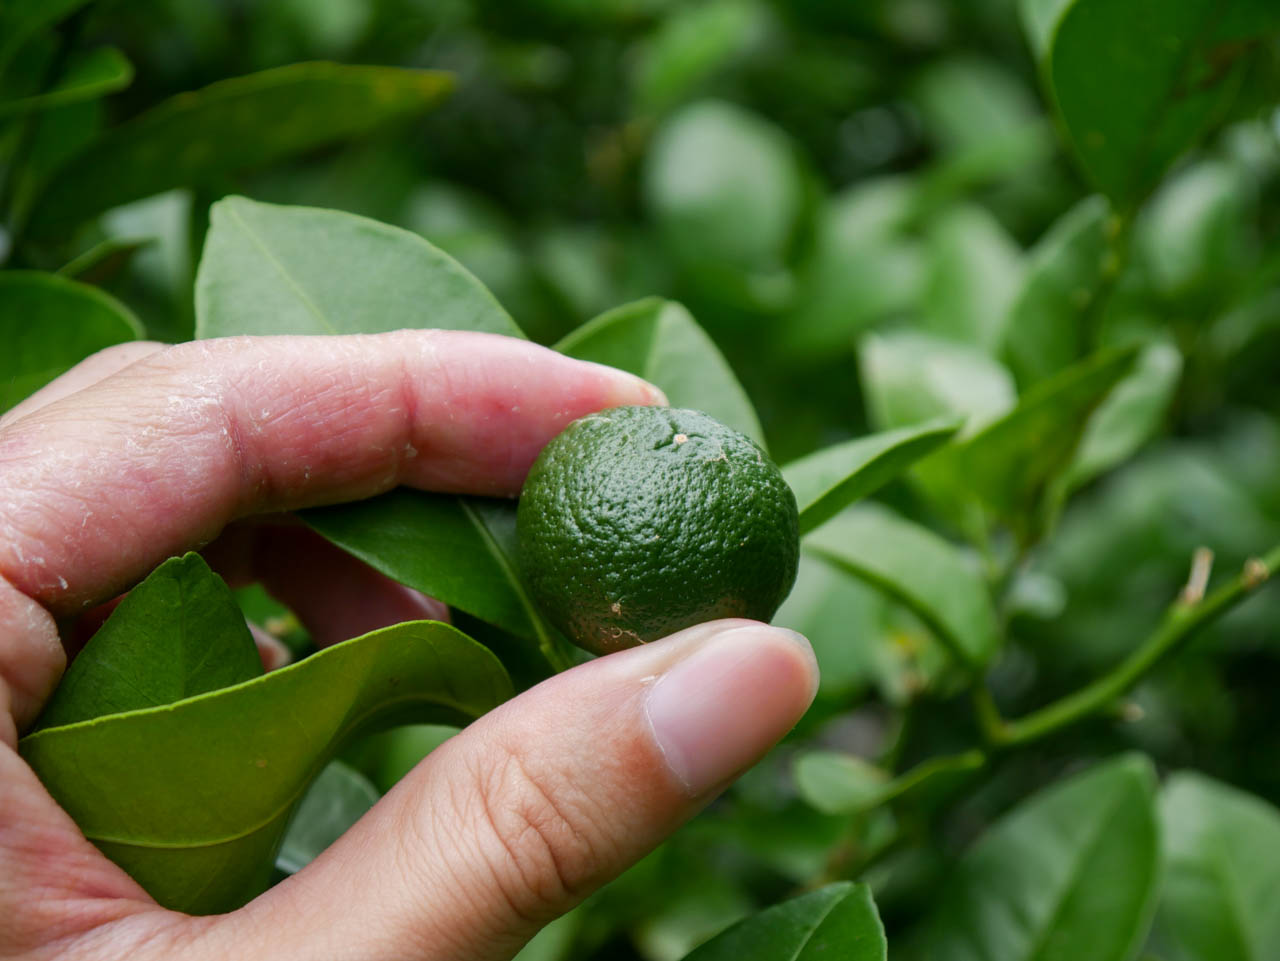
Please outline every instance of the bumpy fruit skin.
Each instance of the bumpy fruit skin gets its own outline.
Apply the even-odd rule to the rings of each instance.
[[[551,622],[580,647],[601,654],[651,641],[697,623],[728,616],[768,621],[791,590],[797,571],[799,551],[797,502],[777,467],[750,439],[699,411],[654,407],[618,407],[575,420],[543,449],[525,482],[518,509],[519,561],[534,600]]]

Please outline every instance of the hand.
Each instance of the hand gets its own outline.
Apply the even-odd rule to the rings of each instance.
[[[712,623],[563,672],[485,716],[426,758],[340,840],[308,867],[232,914],[196,919],[162,908],[82,836],[15,752],[17,737],[49,696],[66,662],[58,627],[130,586],[166,557],[214,541],[229,523],[256,515],[367,497],[400,484],[441,491],[514,496],[538,450],[570,420],[605,406],[662,401],[656,389],[619,371],[571,360],[524,342],[489,335],[420,331],[361,337],[228,339],[176,346],[129,344],[96,355],[0,419],[0,956],[32,958],[508,959],[539,928],[652,849],[782,736],[807,708],[816,686],[816,664],[804,639],[747,621]],[[219,568],[275,582],[306,623],[338,623],[350,633],[434,612],[432,604],[335,552],[291,559],[269,528],[239,528],[210,546]]]

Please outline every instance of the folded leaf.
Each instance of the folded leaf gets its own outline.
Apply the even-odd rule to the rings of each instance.
[[[46,232],[66,227],[109,208],[176,187],[201,184],[234,171],[266,165],[330,142],[361,135],[390,119],[419,112],[438,102],[451,86],[451,77],[440,72],[316,62],[300,63],[222,81],[193,92],[180,94],[111,130],[59,171],[32,212],[32,229]]]
[[[490,332],[523,337],[518,327],[483,285],[453,259],[410,231],[338,211],[265,204],[232,196],[212,205],[208,237],[196,280],[197,336],[202,338],[243,334],[321,334],[372,333],[408,328],[436,328]]]
[[[555,345],[555,349],[569,356],[617,367],[642,377],[662,388],[673,406],[701,410],[763,445],[763,434],[751,403],[728,364],[712,341],[681,304],[658,298],[650,298],[615,308],[578,327]]]
[[[916,614],[963,665],[980,666],[990,659],[999,645],[999,627],[986,585],[977,570],[957,548],[930,531],[881,507],[860,505],[842,513],[804,538],[805,550],[882,589]]]
[[[869,495],[910,468],[915,462],[948,441],[960,427],[956,421],[946,421],[870,435],[820,450],[788,464],[783,470],[784,477],[795,493],[800,513],[800,532],[804,534],[816,528],[850,504]]]
[[[1155,941],[1171,961],[1259,961],[1280,956],[1280,912],[1275,911],[1280,894],[1280,812],[1261,799],[1191,771],[1173,775],[1162,789],[1160,803],[1165,855],[1165,872],[1157,918]]]
[[[0,353],[0,411],[8,409],[91,354],[116,343],[138,339],[142,334],[141,324],[128,308],[101,290],[40,271],[6,271],[0,274],[0,343],[5,347]]]
[[[194,552],[165,561],[125,597],[70,665],[38,720],[36,730],[90,720],[97,717],[160,706],[246,681],[262,674],[262,663],[240,608],[226,583]]]
[[[217,913],[238,906],[265,888],[291,813],[309,783],[350,736],[392,723],[465,723],[511,696],[510,681],[493,654],[450,626],[435,622],[408,622],[329,647],[297,663],[243,683],[167,705],[38,731],[20,741],[20,752],[61,807],[73,817],[84,834],[163,905],[190,913]]]
[[[814,961],[838,958],[842,961],[883,961],[888,956],[884,931],[867,885],[844,882],[830,885],[772,907],[738,923],[686,956],[685,961]]]
[[[1155,901],[1159,870],[1159,830],[1154,811],[1155,775],[1149,760],[1133,754],[1105,763],[1034,795],[989,829],[963,858],[946,886],[913,957],[935,961],[1124,961],[1133,957],[1147,931]]]

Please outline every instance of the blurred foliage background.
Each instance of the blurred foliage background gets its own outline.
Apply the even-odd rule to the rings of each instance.
[[[1143,345],[1128,387],[1139,428],[1091,447],[1043,524],[975,539],[923,476],[893,482],[877,499],[952,540],[973,540],[972,565],[993,578],[1005,645],[987,680],[1002,710],[1017,715],[1078,687],[1132,651],[1184,585],[1194,549],[1207,545],[1227,572],[1280,540],[1280,138],[1274,38],[1252,44],[1229,94],[1198,123],[1193,149],[1117,188],[1103,164],[1077,163],[1065,125],[1049,108],[1036,56],[1014,0],[704,0],[146,0],[86,5],[15,53],[0,46],[2,99],[37,96],[72,63],[82,65],[112,95],[10,116],[0,132],[0,256],[6,267],[58,271],[112,293],[136,312],[150,337],[177,342],[193,334],[192,284],[212,201],[234,191],[262,201],[339,208],[409,228],[456,257],[490,288],[532,338],[549,344],[607,308],[654,293],[683,302],[728,358],[757,407],[771,451],[780,464],[848,438],[949,412],[984,417],[1082,355],[1114,343]],[[1011,804],[1064,771],[1133,747],[1165,769],[1193,767],[1280,804],[1280,595],[1253,597],[1144,680],[1115,712],[994,760],[982,773],[939,778],[902,805],[852,817],[823,813],[797,782],[796,758],[817,747],[899,766],[981,741],[948,661],[917,617],[815,556],[807,556],[799,587],[778,618],[812,637],[825,671],[820,699],[794,736],[681,835],[539,940],[531,955],[672,961],[734,919],[810,885],[851,875],[871,881],[892,942],[936,896],[950,858]],[[160,193],[133,187],[105,148],[67,176],[63,157],[172,96],[234,77],[315,60],[449,71],[452,88],[425,114],[371,80],[373,112],[352,104],[346,128],[292,130],[293,101],[236,129],[237,162],[205,167]],[[1022,337],[1045,315],[1061,316],[1067,342]],[[120,162],[165,167],[171,152]],[[73,197],[83,215],[61,215],[58,200]],[[374,766],[404,770],[384,749]]]

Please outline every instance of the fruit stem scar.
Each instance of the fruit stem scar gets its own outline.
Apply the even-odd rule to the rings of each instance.
[[[688,436],[682,433],[676,433],[673,438],[673,442],[678,445],[685,443],[688,439]]]

